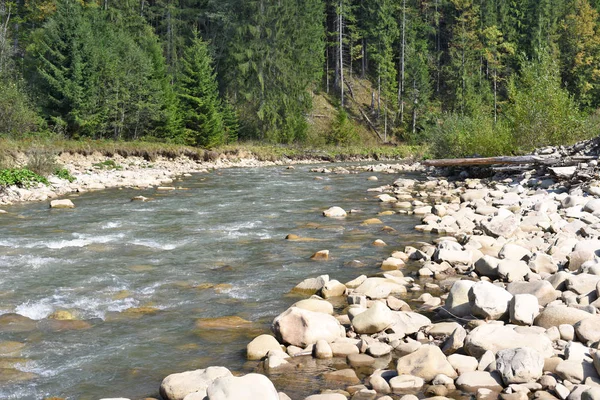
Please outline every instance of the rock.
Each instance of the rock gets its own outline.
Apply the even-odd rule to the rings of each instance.
[[[325,284],[329,281],[329,275],[322,275],[315,278],[309,278],[304,280],[292,289],[293,292],[308,293],[313,294],[317,292],[322,289]]]
[[[523,247],[513,243],[508,243],[503,246],[498,255],[499,259],[520,260],[524,260],[522,259],[528,260],[532,256],[531,252],[527,249]]]
[[[359,354],[359,349],[356,345],[352,343],[338,342],[329,343],[332,350],[334,357],[346,357],[351,354]]]
[[[564,380],[567,380],[573,383],[582,383],[586,378],[591,377],[598,379],[598,375],[592,363],[585,361],[577,361],[563,360],[558,363],[555,370],[555,373]]]
[[[546,328],[546,329],[554,326],[558,326],[564,324],[574,325],[578,322],[584,319],[593,317],[593,315],[585,311],[578,309],[561,305],[550,305],[545,308],[535,320],[533,324]]]
[[[232,376],[231,372],[226,368],[222,367],[207,367],[209,368],[172,374],[166,377],[162,382],[160,388],[160,395],[167,400],[183,400],[188,394],[198,392],[202,395],[206,396],[206,392],[211,383],[217,379],[224,377],[228,377]]]
[[[417,332],[423,327],[431,324],[431,320],[425,316],[421,314],[414,312],[393,312],[393,318],[394,322],[389,329],[390,330],[397,334],[409,335]]]
[[[395,197],[391,196],[388,194],[382,194],[377,196],[377,197],[381,202],[388,203],[394,203],[398,201],[399,200]]]
[[[437,374],[443,374],[453,378],[457,377],[456,371],[448,361],[446,357],[438,347],[434,345],[424,345],[412,353],[399,358],[397,364],[397,370],[399,375],[407,374],[417,376],[422,378],[426,381],[431,381]]]
[[[368,346],[366,353],[374,357],[382,357],[387,355],[391,353],[392,349],[392,347],[387,344],[380,342],[376,342]]]
[[[264,362],[265,369],[268,371],[271,371],[284,366],[289,365],[289,363],[287,360],[290,356],[286,353],[281,350],[271,350],[268,354],[266,359]]]
[[[250,342],[247,346],[247,360],[260,360],[266,356],[271,350],[281,350],[281,346],[277,340],[271,335],[264,334],[257,337]]]
[[[578,338],[582,343],[590,345],[591,344],[600,341],[600,316],[594,315],[592,317],[584,319],[578,322],[574,326],[575,332]]]
[[[575,330],[573,326],[571,325],[566,324],[562,324],[557,328],[559,328],[560,338],[563,340],[567,341],[571,341],[574,339],[575,335]]]
[[[334,311],[333,306],[330,302],[323,300],[315,298],[311,298],[307,299],[304,299],[297,302],[292,305],[296,307],[315,312],[319,312],[328,314],[333,315]]]
[[[305,400],[347,400],[347,396],[337,393],[329,393],[325,394],[318,394],[309,396],[304,399]]]
[[[498,264],[498,275],[500,278],[509,282],[522,281],[531,271],[528,266],[524,261],[508,260],[500,260]]]
[[[352,369],[344,369],[325,373],[324,372],[323,376],[325,380],[331,382],[335,382],[352,385],[360,383],[360,379],[357,376],[356,372]]]
[[[514,215],[507,216],[509,217],[498,216],[493,218],[488,222],[482,223],[481,226],[482,229],[486,234],[495,238],[500,237],[509,238],[515,234],[518,230],[520,221],[518,216]]]
[[[387,380],[380,375],[379,375],[374,374],[369,377],[369,385],[378,393],[387,394],[391,393],[391,388]]]
[[[325,284],[321,291],[323,298],[327,299],[332,297],[336,297],[343,296],[346,291],[346,286],[340,282],[336,280],[331,280]]]
[[[496,369],[500,374],[505,384],[507,385],[515,383],[526,383],[536,381],[542,376],[544,363],[544,358],[540,353],[533,349],[528,347],[521,347],[523,348],[506,349],[498,351],[496,357]]]
[[[576,293],[581,295],[596,291],[596,287],[600,281],[600,275],[594,275],[586,273],[582,273],[575,275],[568,275],[566,282],[566,288]]]
[[[331,218],[342,218],[347,216],[347,214],[345,210],[339,207],[335,206],[323,211],[323,215],[326,217]]]
[[[489,319],[502,319],[508,312],[508,305],[513,296],[503,288],[484,281],[475,283],[469,293],[469,301],[471,305],[471,310],[473,315]]]
[[[421,390],[425,383],[423,378],[417,376],[405,375],[401,375],[392,378],[389,383],[392,391],[395,394],[418,393]]]
[[[373,300],[387,298],[391,294],[402,294],[407,292],[406,287],[391,279],[374,277],[372,278],[368,278],[359,286],[354,290],[353,294],[362,294]]]
[[[535,317],[539,314],[539,306],[537,297],[530,294],[516,294],[511,300],[509,304],[509,316],[510,322],[519,325],[533,325]]]
[[[382,270],[387,271],[397,270],[400,269],[405,266],[405,262],[400,259],[392,257],[388,258],[382,262],[381,267]]]
[[[533,295],[537,298],[539,305],[544,306],[557,299],[557,293],[551,283],[545,280],[536,280],[538,281],[520,282],[513,282],[508,285],[507,286],[506,290],[513,295],[524,294],[529,294]]]
[[[478,366],[478,360],[474,357],[463,355],[458,354],[455,354],[448,356],[448,360],[452,366],[457,372],[460,376],[461,375],[467,372],[475,371]]]
[[[446,337],[451,335],[456,329],[461,328],[461,325],[456,322],[438,322],[440,323],[435,323],[428,329],[427,329],[426,333],[432,336],[437,339],[438,338]]]
[[[471,312],[471,306],[469,302],[469,293],[475,282],[467,280],[459,280],[454,282],[454,283],[450,290],[448,297],[443,308],[453,315],[460,317],[468,316]]]
[[[446,249],[438,249],[434,255],[434,261],[440,263],[445,261],[452,265],[461,264],[466,265],[470,265],[472,262],[473,255],[471,251],[456,250]]]
[[[468,333],[465,343],[465,349],[468,354],[478,358],[482,356],[487,350],[497,353],[500,350],[518,347],[530,347],[538,351],[544,357],[551,357],[554,353],[551,340],[546,335],[540,335],[538,330],[531,328],[519,327],[518,332],[515,325],[499,325],[487,323],[477,327]]]
[[[313,260],[318,260],[325,261],[329,259],[329,250],[320,250],[313,254],[310,258]]]
[[[219,378],[211,383],[207,390],[207,400],[279,400],[279,395],[272,382],[266,376],[253,373],[240,377],[228,376]]]
[[[320,339],[324,339],[329,343],[342,336],[343,328],[334,316],[323,313],[315,312],[295,307],[291,307],[274,319],[272,326],[272,330],[279,342],[294,345],[303,348],[310,344],[316,343]]]
[[[442,349],[443,353],[447,355],[452,354],[460,349],[464,346],[464,342],[467,334],[465,329],[461,326],[458,326],[453,332],[446,340],[442,345]]]
[[[365,354],[350,354],[347,358],[347,364],[354,368],[365,367],[370,367],[374,365],[376,361],[375,357]]]
[[[498,267],[500,260],[492,256],[488,255],[484,255],[484,256],[477,260],[474,265],[475,267],[475,271],[481,276],[486,276],[492,278],[498,277]]]
[[[356,333],[363,334],[371,334],[383,331],[393,323],[393,315],[391,310],[384,304],[380,302],[375,302],[370,308],[358,315],[352,319],[352,326]]]
[[[52,200],[50,203],[50,208],[62,209],[67,208],[75,208],[75,206],[71,200],[67,199],[63,199],[59,200]]]
[[[456,386],[463,391],[471,393],[475,393],[480,389],[488,389],[494,392],[500,392],[503,388],[501,379],[497,374],[484,371],[475,371],[471,372],[468,372],[460,376],[456,381]]]
[[[545,253],[538,252],[533,254],[528,264],[529,268],[534,272],[540,274],[544,273],[553,274],[558,271],[558,266],[551,256]]]
[[[333,353],[331,348],[329,344],[324,340],[322,339],[317,341],[314,347],[314,354],[315,358],[320,359],[328,359],[333,357]]]
[[[14,313],[9,313],[0,315],[0,333],[10,333],[29,332],[35,330],[37,327],[37,321],[31,319],[22,315]]]

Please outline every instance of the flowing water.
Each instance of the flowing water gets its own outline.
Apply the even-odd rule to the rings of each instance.
[[[309,172],[310,166],[298,166],[292,171],[282,167],[222,170],[176,181],[177,191],[118,189],[83,194],[72,198],[77,207],[71,210],[49,210],[47,203],[16,205],[5,208],[8,214],[0,215],[0,315],[0,319],[15,313],[35,321],[0,324],[0,350],[10,342],[24,343],[24,347],[0,356],[0,370],[0,399],[38,399],[55,396],[71,399],[97,399],[102,397],[157,398],[160,382],[167,374],[221,364],[237,372],[255,371],[259,363],[245,361],[245,345],[258,334],[268,332],[272,319],[300,298],[289,295],[290,289],[303,279],[325,273],[343,282],[362,274],[377,274],[379,263],[393,251],[426,237],[413,232],[416,217],[394,215],[378,217],[398,232],[384,233],[381,225],[363,226],[361,222],[390,207],[378,202],[368,188],[393,182],[399,175],[364,173],[357,175],[322,175]],[[316,392],[319,372],[337,367],[335,360],[286,377],[272,376],[279,389],[296,399]],[[326,219],[320,213],[332,205],[361,210],[342,220]],[[253,323],[229,330],[210,318],[237,316]],[[74,314],[80,321],[60,321],[47,318],[60,309]],[[331,260],[317,262],[309,259],[313,252],[329,248]],[[286,234],[294,234],[313,240],[285,241]],[[375,247],[370,244],[378,237],[388,243],[388,247]],[[130,202],[136,194],[152,198],[149,202]],[[6,379],[15,369],[28,373]],[[369,175],[378,175],[379,182],[366,181]],[[206,318],[211,326],[197,326]],[[357,267],[353,260],[360,260],[365,265]]]

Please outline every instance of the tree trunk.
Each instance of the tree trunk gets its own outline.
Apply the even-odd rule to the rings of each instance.
[[[402,124],[404,120],[404,105],[403,94],[404,90],[405,70],[405,52],[406,42],[405,38],[406,18],[406,0],[403,0],[403,7],[402,28],[401,53],[400,68],[401,72],[400,75],[400,79],[398,91],[398,103],[400,108],[399,112],[400,116],[400,124]]]
[[[340,89],[341,107],[344,107],[344,88],[343,57],[343,0],[340,0],[339,7],[339,59],[340,85]]]

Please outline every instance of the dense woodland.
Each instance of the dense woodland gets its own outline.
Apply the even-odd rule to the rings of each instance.
[[[599,0],[15,0],[0,0],[0,134],[15,137],[30,135],[59,135],[69,138],[148,139],[211,147],[243,138],[278,143],[344,141],[345,126],[362,115],[347,116],[345,108],[351,100],[353,81],[369,82],[372,97],[371,104],[360,105],[374,127],[394,140],[432,142],[449,154],[486,154],[518,152],[542,144],[558,144],[600,133],[600,31]],[[311,132],[310,120],[314,96],[325,96],[338,109],[333,125],[334,135]]]

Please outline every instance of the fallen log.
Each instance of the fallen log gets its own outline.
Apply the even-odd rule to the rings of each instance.
[[[423,162],[424,165],[438,167],[463,166],[492,165],[523,164],[552,164],[560,162],[560,159],[551,159],[538,156],[502,156],[498,157],[472,158],[443,159],[431,160],[427,160]]]

